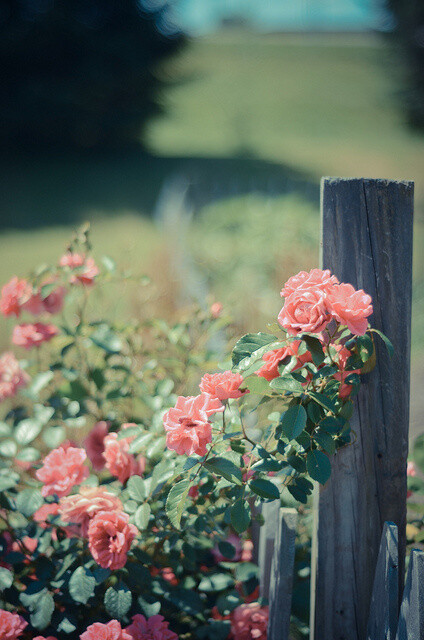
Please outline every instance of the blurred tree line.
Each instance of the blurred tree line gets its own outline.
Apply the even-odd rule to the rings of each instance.
[[[403,53],[406,64],[407,77],[406,104],[408,120],[412,126],[424,130],[424,0],[386,0],[387,5],[395,20],[394,36]]]
[[[172,28],[167,19],[169,7],[165,1],[152,0],[0,0],[0,144],[2,148],[121,148],[138,143],[146,120],[161,112],[161,91],[165,82],[157,73],[160,63],[177,51],[185,41],[183,35]]]

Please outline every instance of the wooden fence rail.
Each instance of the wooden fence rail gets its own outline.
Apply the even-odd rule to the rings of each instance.
[[[314,539],[311,572],[312,598],[311,640],[424,640],[424,553],[415,550],[411,556],[406,585],[404,590],[406,504],[410,379],[410,340],[412,284],[413,183],[381,180],[324,178],[321,185],[322,231],[322,266],[329,269],[342,281],[363,289],[373,297],[372,326],[386,334],[394,345],[395,353],[392,359],[376,340],[377,366],[364,380],[355,402],[355,410],[351,422],[356,438],[355,443],[337,452],[332,461],[332,476],[325,486],[320,488],[315,507],[317,526]],[[260,534],[259,555],[261,594],[270,600],[269,640],[287,640],[290,605],[294,546],[294,515],[283,511],[277,518],[274,506],[264,505],[265,524]]]

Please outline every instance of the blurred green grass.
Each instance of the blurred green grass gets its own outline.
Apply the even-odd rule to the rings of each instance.
[[[169,250],[151,218],[162,185],[169,176],[181,174],[209,193],[204,203],[200,198],[187,242],[202,273],[216,296],[222,298],[249,327],[278,308],[280,283],[295,269],[317,265],[319,244],[318,182],[321,175],[360,176],[415,180],[417,197],[414,312],[413,317],[415,350],[424,348],[423,212],[424,206],[424,138],[405,129],[397,102],[399,69],[389,50],[377,36],[330,36],[256,35],[235,30],[194,41],[180,57],[171,62],[163,72],[175,80],[165,99],[167,114],[151,124],[148,135],[149,152],[118,157],[16,159],[1,162],[3,214],[7,229],[1,233],[0,282],[6,281],[15,273],[23,274],[35,264],[58,258],[73,226],[86,219],[92,220],[95,254],[108,254],[139,272],[152,273],[171,296],[173,275],[165,258]],[[286,178],[294,173],[299,180],[286,194]],[[273,174],[274,186],[268,189],[266,176]],[[8,343],[2,324],[2,344]]]

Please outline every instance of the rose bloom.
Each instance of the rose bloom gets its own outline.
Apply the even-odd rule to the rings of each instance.
[[[295,335],[302,332],[320,333],[327,325],[331,318],[326,300],[326,294],[319,288],[314,289],[300,290],[294,291],[291,295],[286,298],[285,303],[278,316],[278,321],[283,328],[290,334]]]
[[[202,378],[199,387],[202,392],[206,393],[219,400],[224,401],[231,398],[236,399],[241,397],[250,391],[246,390],[240,390],[240,386],[243,382],[243,377],[238,373],[233,373],[229,370],[225,371],[225,372],[213,374],[205,374]]]
[[[64,298],[66,294],[66,289],[62,286],[58,286],[48,295],[42,300],[44,311],[51,315],[59,313],[62,310],[64,302]],[[50,284],[47,282],[43,284]]]
[[[168,628],[169,624],[162,615],[155,615],[146,619],[142,614],[137,614],[132,617],[132,624],[125,629],[130,635],[133,640],[178,640],[178,635]]]
[[[49,524],[48,521],[49,516],[54,516],[58,514],[59,505],[56,503],[49,503],[43,505],[33,514],[33,518],[36,523],[43,529],[47,528]]]
[[[294,371],[308,362],[312,362],[312,357],[309,351],[299,356],[297,355],[301,341],[299,340],[294,340],[287,345],[287,347],[273,350],[266,353],[262,356],[262,359],[265,363],[260,369],[256,371],[256,375],[264,378],[269,381],[279,376],[278,367],[285,358],[296,356],[297,360]]]
[[[87,457],[84,449],[70,446],[66,449],[62,446],[48,453],[43,462],[43,467],[36,471],[36,475],[37,479],[44,483],[41,493],[44,497],[56,494],[59,498],[68,495],[74,486],[80,483],[89,476],[89,469],[83,464]]]
[[[81,254],[68,252],[62,256],[59,263],[63,267],[68,267],[71,269],[77,269],[79,270],[77,274],[71,276],[70,281],[72,283],[76,283],[78,282],[85,285],[92,285],[96,276],[98,275],[99,270],[95,263],[94,259]]]
[[[222,313],[223,309],[223,305],[219,302],[216,302],[212,304],[210,308],[210,312],[213,318],[215,319],[219,318]]]
[[[339,283],[338,279],[328,270],[312,269],[310,272],[302,271],[290,278],[285,284],[281,292],[281,297],[288,297],[297,290],[316,289],[316,288],[321,289],[324,293],[328,293],[334,285]]]
[[[373,313],[372,298],[362,290],[355,290],[353,285],[343,283],[334,287],[328,297],[328,301],[332,315],[337,321],[343,325],[347,325],[352,334],[357,335],[364,335],[368,327],[368,322],[367,317]]]
[[[43,302],[39,293],[33,293],[30,297],[27,302],[22,305],[22,309],[30,313],[35,316],[37,316],[41,314],[45,311],[44,307]]]
[[[98,421],[83,442],[85,449],[95,471],[101,471],[105,465],[105,459],[103,455],[105,447],[104,442],[104,438],[108,433],[109,423],[105,421]]]
[[[81,533],[83,537],[87,537],[89,524],[92,518],[99,512],[122,511],[123,507],[119,498],[102,487],[86,487],[82,486],[78,494],[61,498],[59,504],[59,514],[64,522],[81,525]]]
[[[20,315],[23,304],[30,299],[32,291],[31,287],[25,279],[19,279],[15,275],[7,284],[2,287],[0,302],[0,311],[5,316],[15,315],[17,317]]]
[[[38,636],[33,639],[34,640],[57,640],[57,638],[52,636],[45,637],[43,636]]]
[[[129,446],[134,436],[118,440],[118,433],[110,433],[104,439],[104,449],[103,456],[105,460],[105,465],[109,472],[123,484],[133,475],[143,475],[145,468],[145,460],[141,455],[137,458],[128,452]]]
[[[24,630],[28,624],[20,615],[16,614],[0,609],[0,636],[1,640],[17,640],[22,634]]]
[[[231,614],[231,637],[235,640],[255,640],[259,639],[264,640],[267,638],[267,630],[269,611],[267,606],[261,607],[257,601],[251,603],[238,606]]]
[[[29,375],[21,369],[19,363],[12,352],[6,352],[0,356],[0,402],[6,398],[14,396],[19,388],[26,386],[30,379]]]
[[[197,396],[189,397],[179,396],[176,403],[175,407],[168,410],[165,414],[163,420],[164,427],[167,432],[166,444],[169,449],[174,450],[180,455],[186,454],[189,455],[196,454],[201,456],[206,455],[207,450],[206,445],[211,442],[212,436],[212,428],[209,420],[209,416],[215,413],[224,411],[224,407],[217,398],[213,398],[205,392]]]
[[[38,347],[43,343],[49,341],[60,332],[57,327],[51,324],[36,323],[34,324],[22,324],[14,327],[12,337],[12,341],[15,345],[20,346],[26,349],[30,349],[35,346]]]
[[[122,629],[120,623],[116,620],[112,620],[106,624],[100,623],[95,623],[89,626],[85,632],[80,635],[80,640],[132,640],[132,638],[126,631]]]
[[[95,561],[102,567],[114,570],[122,568],[126,564],[128,552],[134,539],[137,534],[137,530],[135,526],[129,523],[129,518],[128,514],[120,512],[100,512],[90,521],[88,529],[89,549]]]
[[[414,477],[417,475],[416,469],[415,465],[413,461],[408,461],[407,466],[407,476]]]

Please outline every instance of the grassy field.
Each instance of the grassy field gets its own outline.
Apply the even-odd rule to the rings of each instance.
[[[252,306],[268,314],[280,303],[271,293],[293,269],[317,264],[319,231],[318,184],[321,175],[367,176],[416,180],[417,195],[414,316],[414,349],[417,353],[424,348],[424,292],[422,244],[424,240],[424,139],[406,129],[399,106],[399,70],[385,45],[374,36],[264,36],[230,31],[193,42],[183,54],[162,71],[173,83],[164,99],[168,114],[151,124],[147,134],[149,152],[110,157],[25,157],[2,162],[0,282],[38,263],[57,258],[73,226],[89,218],[93,223],[93,238],[98,255],[107,253],[138,270],[153,273],[166,293],[173,277],[166,258],[172,247],[172,237],[166,244],[152,218],[169,180],[182,175],[187,181],[196,216],[186,239],[196,268],[212,291],[230,303],[242,286],[248,286],[255,303],[248,306],[247,325],[257,321]],[[243,304],[235,304],[236,314],[243,315]]]

